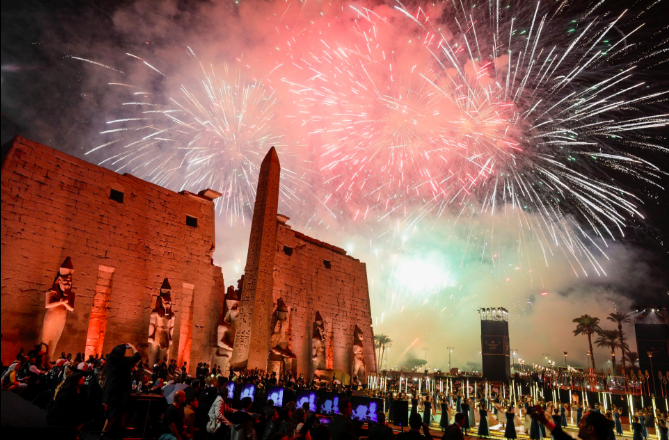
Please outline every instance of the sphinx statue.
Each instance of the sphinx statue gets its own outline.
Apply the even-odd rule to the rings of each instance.
[[[165,278],[160,288],[160,293],[156,300],[156,304],[150,315],[149,334],[148,340],[149,344],[149,365],[151,369],[155,363],[165,357],[169,357],[169,350],[173,340],[173,335],[175,319],[175,315],[172,309],[171,287],[167,278]]]
[[[312,365],[314,371],[324,369],[326,361],[325,357],[326,339],[324,321],[319,312],[316,312],[315,320],[313,324],[312,339]]]
[[[221,321],[218,327],[218,332],[217,344],[219,348],[219,355],[229,356],[232,351],[235,337],[236,319],[239,312],[239,298],[233,286],[229,286],[226,293],[223,312]]]
[[[40,342],[47,345],[49,361],[56,353],[57,345],[62,335],[65,325],[68,311],[70,312],[74,311],[75,297],[74,292],[72,292],[72,275],[74,271],[72,262],[70,257],[68,256],[61,265],[53,283],[52,288],[47,291],[45,303],[46,312],[43,321],[40,338]]]
[[[364,357],[364,352],[363,341],[364,337],[362,331],[356,324],[354,332],[354,340],[352,348],[352,366],[351,377],[357,377],[362,378],[366,377],[366,367]]]
[[[282,299],[278,299],[276,308],[272,316],[271,326],[272,332],[270,339],[270,350],[272,354],[280,356],[285,359],[295,359],[296,355],[290,350],[290,329],[289,312],[285,303]]]

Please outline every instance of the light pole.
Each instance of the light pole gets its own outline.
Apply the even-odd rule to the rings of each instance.
[[[513,349],[512,352],[512,366],[515,371],[515,358],[517,353],[517,349]]]
[[[447,350],[449,350],[449,357],[448,368],[450,374],[451,366],[451,354],[454,348],[455,347],[447,347]]]
[[[565,367],[569,366],[568,365],[567,362],[567,358],[568,352],[565,351],[564,353],[564,357]]]

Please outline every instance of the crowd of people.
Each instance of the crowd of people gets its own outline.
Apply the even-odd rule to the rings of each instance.
[[[71,428],[74,438],[88,432],[99,432],[102,438],[122,438],[126,433],[126,420],[134,396],[147,394],[159,397],[165,407],[155,419],[147,420],[160,440],[353,440],[363,435],[372,440],[432,440],[431,428],[441,429],[443,440],[462,440],[466,434],[489,438],[493,429],[503,433],[503,438],[516,439],[521,433],[533,440],[540,440],[550,435],[553,440],[565,440],[568,436],[562,429],[570,425],[579,428],[579,437],[584,440],[612,440],[623,434],[623,409],[612,406],[601,408],[596,404],[565,403],[526,396],[512,399],[481,387],[469,394],[460,383],[445,392],[388,392],[386,388],[368,389],[356,377],[345,387],[337,377],[327,381],[291,374],[279,375],[256,370],[236,371],[225,377],[218,365],[198,364],[193,377],[189,376],[187,363],[180,366],[173,360],[162,359],[152,366],[143,359],[132,344],[117,345],[106,357],[62,354],[52,363],[48,361],[48,347],[41,343],[25,354],[21,351],[2,377],[2,389],[15,392],[46,410],[49,425]],[[260,393],[274,386],[283,387],[287,393],[306,389],[346,393],[346,398],[339,402],[339,414],[320,418],[311,412],[308,404],[299,409],[292,400],[277,408],[271,400],[243,398],[233,404],[228,392],[230,384],[253,384]],[[667,414],[651,408],[638,408],[631,422],[634,440],[648,440],[648,428],[656,428],[661,440],[667,440]],[[377,421],[365,424],[352,418],[351,395],[363,395],[381,400],[385,403],[376,416]],[[406,400],[410,409],[408,431],[396,434],[385,421],[394,422],[401,417],[393,412],[395,400]]]

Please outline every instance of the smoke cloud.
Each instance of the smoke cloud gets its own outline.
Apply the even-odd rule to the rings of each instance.
[[[342,48],[364,51],[365,33],[371,20],[377,22],[373,51],[388,59],[388,69],[365,68],[363,57],[350,63],[369,77],[359,86],[359,101],[372,99],[366,110],[369,118],[382,121],[380,131],[411,124],[407,143],[431,134],[436,124],[453,110],[447,102],[438,104],[413,121],[402,118],[402,108],[389,109],[378,96],[388,92],[403,97],[411,108],[429,105],[414,96],[412,90],[426,91],[430,84],[416,82],[439,69],[420,39],[434,38],[391,2],[293,1],[260,1],[190,2],[137,0],[112,10],[87,10],[64,27],[46,23],[52,18],[43,16],[44,30],[39,39],[48,59],[59,62],[49,73],[25,64],[17,68],[30,81],[40,77],[39,90],[52,98],[36,97],[47,117],[25,115],[16,123],[32,128],[35,139],[110,168],[151,179],[136,163],[119,162],[126,151],[121,143],[89,152],[109,139],[99,133],[109,129],[109,121],[137,116],[136,108],[121,103],[144,99],[167,105],[183,96],[182,86],[204,99],[202,69],[218,72],[227,70],[247,84],[263,83],[277,100],[269,123],[278,135],[278,149],[284,172],[281,211],[291,217],[293,228],[346,249],[351,255],[367,263],[375,334],[387,334],[393,341],[385,367],[400,367],[410,357],[422,357],[424,348],[430,368],[447,368],[449,346],[454,347],[452,365],[465,368],[468,362],[480,362],[480,330],[477,309],[483,306],[508,308],[511,346],[528,363],[541,363],[545,352],[560,365],[566,351],[570,365],[586,365],[587,339],[573,336],[573,319],[585,313],[602,318],[602,326],[613,328],[604,318],[613,311],[627,311],[633,302],[653,299],[658,286],[637,248],[623,242],[597,242],[607,256],[594,252],[601,267],[596,269],[585,254],[576,259],[561,243],[541,247],[531,226],[541,221],[532,212],[524,213],[531,221],[523,221],[511,206],[500,207],[494,214],[482,211],[480,204],[444,209],[424,209],[426,199],[398,204],[398,209],[387,217],[385,207],[370,205],[369,199],[349,198],[335,190],[344,171],[329,172],[337,154],[330,147],[345,137],[350,124],[338,131],[318,130],[319,126],[333,127],[337,120],[327,116],[347,109],[351,102],[324,103],[333,97],[323,95],[329,81],[348,72],[318,70],[327,57],[356,57]],[[227,284],[234,284],[244,270],[255,184],[251,173],[249,186],[236,202],[242,210],[233,215],[220,206],[214,262],[222,267]],[[388,163],[388,179],[400,188],[398,169],[386,149],[370,160]],[[425,3],[418,18],[448,16],[450,6]],[[20,108],[20,98],[3,88],[3,113]],[[606,368],[610,356],[604,349],[596,349],[597,366]],[[189,170],[182,170],[169,184],[178,191]],[[257,165],[269,145],[246,154]],[[3,62],[3,77],[17,73],[14,66]],[[506,54],[494,61],[498,67],[509,64]],[[465,75],[478,75],[478,71],[468,63]],[[448,40],[452,34],[445,25],[440,34]],[[416,171],[409,171],[401,178],[416,179]],[[85,58],[110,68],[77,60],[70,57]],[[196,178],[190,190],[204,189]],[[111,87],[109,83],[123,83],[134,87]],[[633,329],[628,326],[624,332],[633,338]],[[168,147],[161,147],[165,156],[172,154]],[[302,112],[307,99],[312,107]]]

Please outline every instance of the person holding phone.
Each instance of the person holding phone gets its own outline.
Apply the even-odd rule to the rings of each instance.
[[[122,428],[125,423],[125,416],[129,405],[132,383],[132,368],[141,360],[141,356],[133,345],[129,343],[115,346],[109,355],[107,363],[107,376],[103,393],[103,403],[106,414],[106,420],[102,432],[101,438],[106,438],[111,428],[120,420]],[[126,350],[130,350],[134,353],[130,356],[125,356]]]

